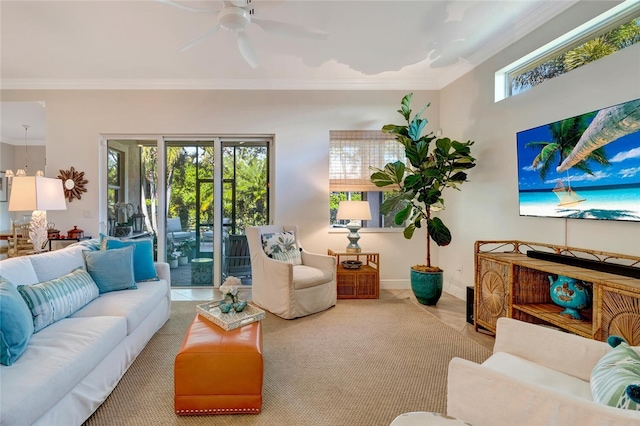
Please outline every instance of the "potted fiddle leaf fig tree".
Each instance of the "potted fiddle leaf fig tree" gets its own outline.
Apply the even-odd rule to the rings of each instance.
[[[407,123],[400,125],[389,124],[382,127],[383,131],[394,135],[397,141],[404,146],[405,155],[410,165],[398,161],[386,164],[384,169],[373,168],[374,172],[371,176],[371,181],[378,187],[394,186],[398,189],[380,205],[381,214],[395,213],[395,224],[400,225],[406,224],[403,235],[407,239],[411,239],[416,229],[426,225],[426,265],[416,265],[411,268],[411,287],[420,304],[435,305],[442,294],[442,269],[431,264],[431,239],[439,246],[447,246],[452,240],[451,232],[439,217],[433,216],[433,212],[444,209],[443,190],[447,188],[459,189],[460,185],[467,181],[467,170],[475,167],[475,158],[471,156],[470,148],[474,141],[461,142],[444,137],[436,138],[432,132],[422,135],[428,120],[420,117],[429,104],[412,116],[411,104],[413,93],[408,93],[402,100],[401,107],[398,111]]]

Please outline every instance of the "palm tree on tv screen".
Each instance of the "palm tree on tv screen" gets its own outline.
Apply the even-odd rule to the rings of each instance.
[[[538,170],[541,180],[545,180],[549,171],[550,170],[560,166],[566,157],[570,155],[582,135],[587,128],[590,120],[596,113],[589,113],[552,123],[548,125],[552,141],[536,141],[527,143],[524,147],[533,148],[539,148],[540,152],[533,160],[532,167]],[[589,161],[594,161],[599,164],[605,166],[611,165],[603,148],[601,147],[594,150],[583,159],[574,165],[575,168],[593,176],[593,171],[589,165]]]

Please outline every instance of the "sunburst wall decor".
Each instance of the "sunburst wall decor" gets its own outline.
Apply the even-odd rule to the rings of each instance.
[[[63,183],[64,190],[65,196],[69,202],[72,202],[74,198],[81,199],[81,194],[88,191],[84,186],[89,181],[84,178],[84,172],[76,171],[74,167],[70,167],[70,170],[59,170],[60,174],[57,178],[62,179]]]

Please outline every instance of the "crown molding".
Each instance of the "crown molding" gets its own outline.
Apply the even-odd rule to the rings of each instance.
[[[2,79],[0,83],[0,89],[5,90],[438,90],[442,88],[432,79],[374,79],[332,79],[318,80],[270,79],[266,80],[234,79],[201,79],[197,80],[177,79],[33,79]]]

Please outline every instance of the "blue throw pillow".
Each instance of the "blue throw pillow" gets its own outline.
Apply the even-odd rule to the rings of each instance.
[[[38,332],[47,326],[72,314],[93,300],[98,297],[98,288],[90,275],[82,267],[78,267],[69,274],[33,285],[21,285],[16,288],[29,308],[33,320],[34,332]]]
[[[126,241],[122,241],[114,238],[106,238],[106,250],[116,249],[131,246],[135,246],[133,267],[134,269],[135,281],[157,281],[158,279],[154,263],[153,254],[153,241],[149,239],[142,239]]]
[[[112,291],[130,289],[136,289],[135,279],[133,267],[133,262],[135,247],[131,245],[123,248],[103,251],[82,251],[86,264],[87,270],[97,285],[99,289],[100,294]]]
[[[30,310],[18,291],[11,283],[0,276],[0,364],[9,366],[13,364],[23,353],[34,331],[33,319]]]

